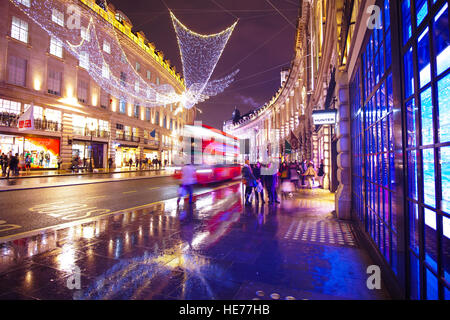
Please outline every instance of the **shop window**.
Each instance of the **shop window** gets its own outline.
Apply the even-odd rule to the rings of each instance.
[[[59,72],[49,68],[48,73],[48,93],[59,96],[61,95],[62,72]]]
[[[16,17],[13,17],[12,20],[11,33],[11,37],[20,41],[27,43],[28,41],[28,23],[25,21]]]
[[[21,106],[20,102],[17,102],[8,100],[0,99],[0,112],[2,113],[6,113],[19,115],[21,112]]]
[[[439,259],[438,243],[448,247],[448,230],[444,223],[446,217],[441,213],[448,209],[450,170],[448,164],[449,153],[446,146],[438,145],[448,143],[450,139],[449,127],[450,123],[449,109],[450,63],[450,43],[448,19],[448,2],[439,4],[435,1],[415,0],[414,7],[407,10],[405,3],[410,1],[403,1],[402,17],[403,24],[408,20],[408,28],[403,28],[403,39],[410,39],[410,45],[402,48],[404,63],[403,67],[405,92],[406,98],[403,109],[406,114],[406,124],[408,143],[405,147],[408,160],[407,167],[407,209],[410,228],[409,232],[410,268],[411,272],[409,297],[413,299],[436,299],[445,297],[438,294],[448,288],[441,279],[447,279],[450,266],[445,264],[445,259]],[[416,23],[411,30],[410,15],[414,17]],[[423,223],[418,223],[419,217],[423,217]],[[416,60],[413,53],[417,53]],[[419,88],[416,93],[414,88]]]
[[[53,109],[46,108],[44,113],[45,117],[48,121],[52,121],[57,123],[61,123],[62,118],[62,114],[61,111]]]
[[[367,45],[363,49],[360,62],[350,86],[352,130],[352,175],[353,187],[352,204],[358,218],[364,227],[367,233],[371,236],[393,271],[398,272],[397,264],[396,229],[397,215],[403,214],[393,210],[391,202],[395,189],[394,145],[392,133],[395,125],[392,120],[393,110],[391,59],[391,48],[389,2],[385,1],[382,20],[383,29],[371,31]],[[403,6],[409,8],[409,0],[404,0]],[[406,58],[404,62],[405,67],[411,62]],[[405,72],[405,78],[410,77]],[[413,93],[407,93],[408,98]],[[412,59],[412,49],[411,54],[408,58]],[[413,85],[412,81],[408,82]]]
[[[25,87],[26,85],[27,60],[14,56],[9,56],[8,61],[8,82],[12,84],[21,86]]]

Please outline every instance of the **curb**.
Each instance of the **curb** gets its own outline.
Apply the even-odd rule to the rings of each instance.
[[[42,186],[30,187],[7,189],[0,189],[0,194],[1,192],[22,191],[27,190],[44,189],[49,188],[66,187],[82,185],[99,184],[103,183],[118,182],[149,179],[172,177],[172,174],[168,174],[164,175],[159,175],[157,176],[143,177],[125,178],[117,180],[108,180],[98,181],[86,182],[74,183],[62,185],[56,185]]]
[[[45,175],[25,176],[18,176],[10,178],[11,179],[21,179],[42,178],[52,178],[57,177],[78,176],[91,175],[112,174],[132,173],[143,172],[156,172],[161,170],[136,170],[134,171],[120,171],[110,172],[82,173],[72,174],[74,173],[69,173],[50,175]],[[9,180],[5,177],[0,177],[0,181],[3,180]],[[166,169],[165,169],[161,171],[168,170]]]

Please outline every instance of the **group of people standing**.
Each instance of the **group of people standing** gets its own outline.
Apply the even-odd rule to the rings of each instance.
[[[242,177],[245,187],[245,202],[247,206],[251,205],[253,192],[255,192],[255,198],[257,203],[265,204],[264,195],[264,187],[267,191],[269,204],[280,203],[278,196],[277,189],[280,188],[283,196],[298,190],[301,186],[305,186],[305,182],[309,182],[306,186],[312,189],[316,178],[319,178],[320,187],[323,187],[323,180],[325,173],[323,159],[321,162],[317,173],[315,169],[314,164],[310,161],[305,161],[300,163],[297,161],[288,163],[287,161],[280,164],[273,162],[263,166],[259,161],[255,165],[251,165],[248,159],[242,170]]]
[[[151,160],[148,158],[141,159],[137,158],[133,163],[133,158],[130,158],[127,163],[128,163],[130,170],[132,169],[134,163],[135,168],[140,170],[153,168],[157,169],[161,169],[162,167],[162,163],[160,159],[155,158]],[[168,161],[166,158],[165,162],[165,166],[167,166]]]
[[[2,176],[7,176],[5,177],[9,178],[11,174],[12,176],[16,175],[19,175],[19,155],[17,152],[14,156],[11,151],[8,155],[7,155],[3,153],[0,157],[0,163],[2,170]]]

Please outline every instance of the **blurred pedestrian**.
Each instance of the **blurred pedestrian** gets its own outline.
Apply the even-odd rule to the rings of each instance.
[[[59,156],[58,155],[57,160],[58,172],[61,168],[61,166],[63,161],[61,157]]]
[[[261,162],[260,164],[259,160],[253,169],[253,172],[256,179],[257,184],[255,188],[255,197],[257,202],[259,202],[259,198],[261,200],[262,204],[265,204],[264,197],[264,180],[262,179],[261,170]]]
[[[131,170],[133,163],[133,161],[131,157],[128,162],[129,164],[129,169]]]
[[[317,175],[316,171],[314,169],[314,165],[310,162],[307,169],[303,175],[304,175],[308,182],[308,186],[311,190],[312,189],[314,184],[314,180]]]
[[[30,171],[31,167],[31,155],[28,154],[25,159],[25,168],[27,175]]]
[[[256,179],[254,175],[250,166],[250,161],[246,160],[244,165],[242,169],[242,173],[243,183],[246,187],[245,192],[245,205],[247,206],[251,206],[251,198],[253,190],[257,185],[256,183]]]
[[[298,164],[293,162],[290,166],[290,179],[296,191],[298,190],[299,186],[299,180],[300,178],[299,173],[299,169]]]
[[[111,170],[113,166],[113,160],[111,156],[108,160],[108,167],[110,171],[111,171]]]
[[[319,182],[320,188],[324,188],[324,184],[323,183],[325,174],[324,169],[324,160],[322,159],[318,170],[317,175],[319,179]]]
[[[194,166],[192,164],[188,163],[189,164],[184,165],[182,169],[181,175],[181,185],[179,189],[179,195],[177,201],[177,206],[182,198],[188,194],[189,194],[189,203],[191,204],[193,200],[193,186],[197,183],[196,174],[196,170]]]
[[[5,176],[6,176],[7,171],[8,167],[8,163],[9,159],[8,160],[8,155],[2,153],[2,155],[0,159],[0,163],[2,167],[2,175]]]

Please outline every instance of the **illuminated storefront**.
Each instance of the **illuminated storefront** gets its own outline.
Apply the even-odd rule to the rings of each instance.
[[[59,166],[57,164],[60,153],[60,140],[55,138],[22,136],[6,135],[0,135],[0,153],[8,154],[11,151],[13,155],[18,153],[20,158],[23,158],[30,154],[31,157],[31,169],[55,169]]]
[[[405,290],[407,297],[413,299],[450,299],[450,139],[450,38],[448,14],[448,1],[404,0],[395,5],[385,0],[382,20],[383,28],[369,32],[359,60],[351,77],[350,92],[352,126],[351,130],[352,152],[353,211]],[[402,17],[398,25],[389,23],[397,15]],[[401,35],[397,44],[394,38],[395,33]]]
[[[139,157],[139,151],[138,147],[133,146],[119,145],[117,147],[116,145],[115,158],[115,164],[117,168],[120,168],[129,166],[129,162],[130,158],[133,162],[134,166],[136,161]]]

